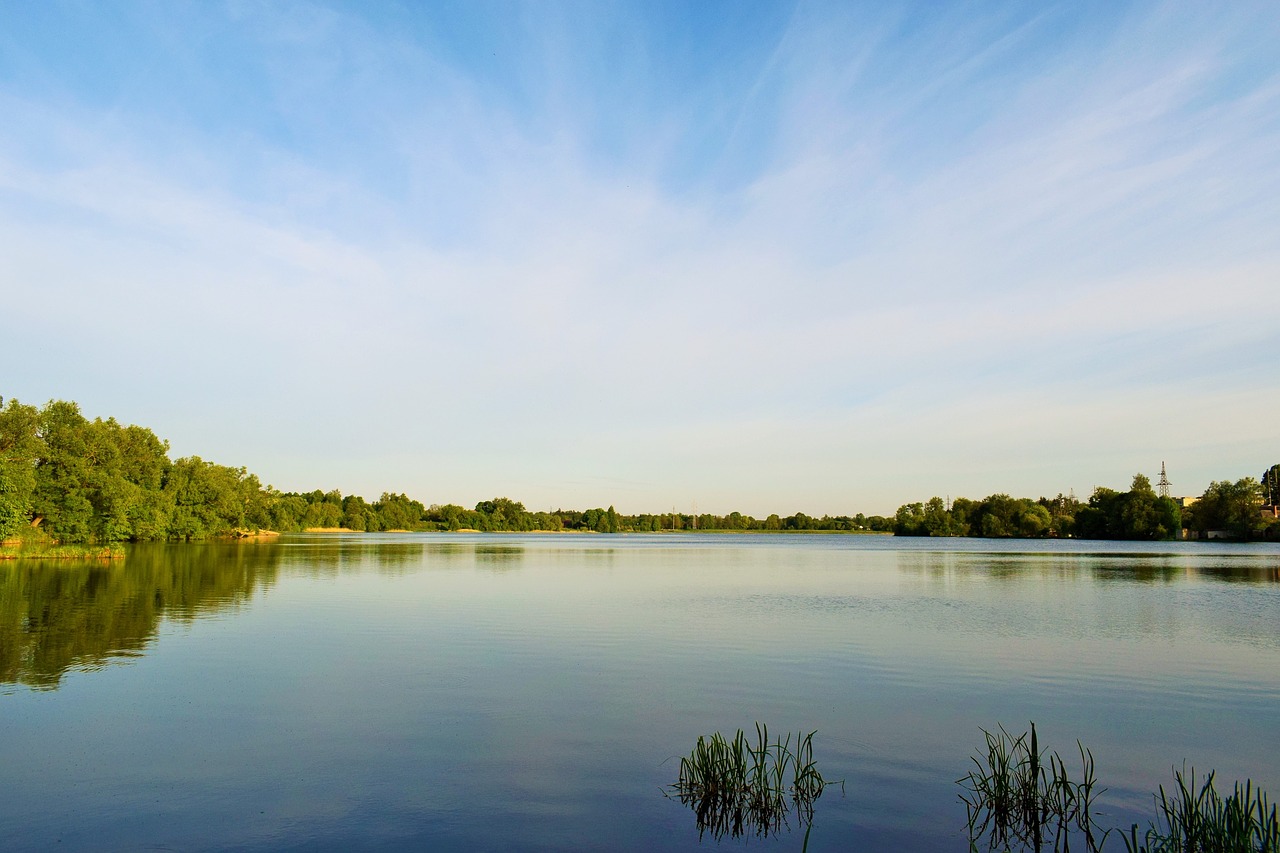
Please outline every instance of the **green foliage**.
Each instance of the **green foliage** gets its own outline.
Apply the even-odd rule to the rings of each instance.
[[[246,526],[246,513],[261,488],[256,476],[249,475],[244,468],[232,468],[204,461],[197,456],[174,461],[165,483],[164,492],[172,501],[172,516],[169,528],[169,538],[189,540],[228,535]]]
[[[959,497],[948,509],[941,498],[935,496],[925,503],[908,504],[900,507],[895,517],[894,531],[896,535],[911,536],[959,536],[976,535],[991,538],[1023,537],[1034,538],[1046,536],[1053,532],[1053,519],[1048,509],[1035,501],[996,494],[979,502]]]
[[[380,530],[415,530],[422,529],[422,522],[427,510],[421,503],[402,494],[384,493],[372,506],[377,519],[376,524]]]
[[[700,837],[708,831],[718,841],[726,835],[736,838],[748,834],[766,837],[781,831],[793,811],[801,825],[808,827],[812,824],[814,803],[829,784],[818,771],[813,756],[812,740],[815,732],[797,734],[793,753],[791,735],[770,743],[767,727],[757,722],[755,747],[750,744],[744,731],[739,729],[731,741],[718,732],[708,738],[700,736],[690,756],[682,758],[677,782],[668,789],[668,795],[695,811]]]
[[[1071,536],[1102,539],[1153,540],[1173,539],[1180,535],[1182,527],[1181,510],[1172,500],[1155,496],[1148,478],[1139,474],[1134,477],[1131,490],[1123,493],[1103,487],[1096,488],[1086,507],[1072,497],[1041,498],[1035,501],[1002,494],[991,495],[980,501],[958,498],[947,509],[941,498],[935,497],[926,502],[902,505],[896,514],[893,529],[897,536],[980,536],[990,538]]]
[[[958,781],[966,809],[971,851],[977,851],[982,840],[990,850],[1070,851],[1074,842],[1077,850],[1100,851],[1112,829],[1101,833],[1093,815],[1093,802],[1106,789],[1097,789],[1092,753],[1077,741],[1081,764],[1080,782],[1072,782],[1060,755],[1040,750],[1034,722],[1029,731],[1014,738],[1001,725],[996,732],[983,731],[986,749],[971,758],[975,769]],[[1280,853],[1280,815],[1263,790],[1255,790],[1251,780],[1235,784],[1233,793],[1225,798],[1214,789],[1214,773],[1210,772],[1197,788],[1195,771],[1174,773],[1176,783],[1169,792],[1162,785],[1156,798],[1157,816],[1141,836],[1136,823],[1121,837],[1128,853]]]
[[[113,419],[86,420],[74,403],[53,400],[40,410],[11,401],[0,410],[0,529],[9,534],[24,524],[36,526],[55,543],[108,543],[226,535],[267,518],[267,495],[256,478],[245,471],[205,462],[196,457],[170,462],[167,444],[143,427],[121,425]]]
[[[367,504],[362,496],[346,496],[341,502],[342,516],[341,526],[354,531],[376,531],[380,529],[380,520],[375,509]]]
[[[26,524],[30,510],[30,491],[21,487],[19,467],[0,458],[0,542],[15,535]]]
[[[673,513],[624,515],[613,507],[532,512],[506,496],[480,502],[471,510],[452,504],[426,506],[404,494],[387,492],[370,505],[361,496],[342,496],[340,492],[280,493],[243,469],[222,466],[193,457],[169,461],[168,444],[143,427],[122,426],[113,419],[88,421],[73,402],[52,401],[40,409],[0,398],[0,540],[33,525],[63,543],[107,543],[172,539],[191,540],[264,529],[284,532],[320,528],[362,531],[429,530],[630,532],[663,530],[889,532],[910,536],[1054,537],[1166,539],[1178,536],[1183,522],[1177,504],[1156,496],[1147,477],[1137,474],[1128,493],[1098,488],[1085,506],[1072,498],[1030,500],[997,493],[980,501],[958,498],[948,506],[940,497],[900,507],[894,516],[810,516],[803,512],[760,519],[735,511],[726,515]],[[1193,526],[1200,530],[1223,530],[1241,539],[1280,534],[1280,524],[1263,519],[1257,509],[1262,487],[1248,478],[1237,483],[1213,483],[1194,513]],[[1280,475],[1280,464],[1263,473],[1273,490]]]
[[[960,796],[966,807],[968,831],[971,849],[977,849],[977,842],[985,838],[990,849],[1009,849],[1016,844],[1022,849],[1070,851],[1072,837],[1077,838],[1086,851],[1100,851],[1108,833],[1096,834],[1099,828],[1092,815],[1093,802],[1103,791],[1097,788],[1092,754],[1077,741],[1081,764],[1081,782],[1072,782],[1061,755],[1040,750],[1036,728],[1032,722],[1030,731],[1014,737],[1000,725],[995,733],[984,730],[985,752],[971,758],[976,768],[958,782],[965,792]]]
[[[1180,508],[1169,498],[1157,497],[1146,477],[1138,473],[1134,478],[1131,491],[1122,493],[1099,486],[1090,498],[1088,508],[1077,513],[1075,524],[1077,534],[1083,538],[1139,540],[1161,540],[1174,538],[1180,535],[1182,524]]]
[[[1189,773],[1175,771],[1175,786],[1168,792],[1161,786],[1156,800],[1157,819],[1141,837],[1136,824],[1123,837],[1128,853],[1280,853],[1280,819],[1275,805],[1270,804],[1264,790],[1254,790],[1251,780],[1235,784],[1233,793],[1224,798],[1214,788],[1214,772],[1208,774],[1197,790],[1194,768]]]
[[[1243,478],[1233,483],[1228,481],[1213,482],[1192,507],[1191,518],[1191,528],[1199,532],[1220,531],[1235,539],[1253,539],[1261,536],[1269,524],[1261,513],[1264,497],[1263,485],[1251,478]]]
[[[1265,501],[1270,506],[1280,505],[1280,463],[1276,463],[1266,470],[1259,479]]]
[[[30,519],[35,481],[35,462],[39,458],[42,444],[38,434],[39,411],[34,407],[23,405],[11,398],[6,405],[0,397],[0,541],[14,536]]]

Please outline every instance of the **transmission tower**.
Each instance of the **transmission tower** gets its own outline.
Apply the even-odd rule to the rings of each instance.
[[[1164,462],[1162,461],[1160,476],[1158,483],[1159,497],[1168,498],[1170,495],[1170,489],[1171,483],[1168,481]]]

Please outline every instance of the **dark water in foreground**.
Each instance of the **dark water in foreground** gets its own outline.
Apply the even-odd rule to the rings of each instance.
[[[1080,738],[1096,756],[1105,826],[1148,819],[1152,792],[1183,764],[1217,769],[1220,782],[1248,777],[1280,796],[1280,550],[1274,546],[910,540],[843,536],[550,536],[372,535],[286,538],[278,543],[138,547],[119,565],[0,564],[0,847],[19,850],[277,849],[644,850],[740,849],[745,842],[699,840],[692,812],[660,794],[699,735],[767,722],[773,731],[816,729],[815,756],[824,775],[847,783],[818,800],[809,850],[965,850],[956,780],[967,772],[985,726],[1021,731],[1035,719],[1043,744],[1067,754]],[[800,850],[800,833],[745,843],[746,849]]]

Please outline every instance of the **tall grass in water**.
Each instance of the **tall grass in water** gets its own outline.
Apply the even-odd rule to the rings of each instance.
[[[984,731],[986,752],[972,757],[976,768],[958,782],[964,789],[960,799],[965,803],[971,851],[977,851],[980,840],[986,839],[989,849],[1011,850],[1015,844],[1025,850],[1070,853],[1073,837],[1086,853],[1100,850],[1108,833],[1099,834],[1092,812],[1093,803],[1103,790],[1097,788],[1092,754],[1077,741],[1081,764],[1081,781],[1074,783],[1060,754],[1041,751],[1034,722],[1029,732],[1014,737],[1000,725],[997,732]]]
[[[741,728],[731,740],[717,732],[709,737],[700,736],[691,754],[681,760],[678,780],[666,793],[695,810],[700,837],[709,831],[717,841],[724,836],[739,837],[748,833],[763,837],[776,833],[789,824],[788,817],[793,810],[800,824],[811,828],[814,803],[829,783],[821,775],[813,758],[812,740],[816,732],[796,735],[794,751],[791,734],[770,744],[767,727],[757,722],[754,746]]]
[[[1233,793],[1224,799],[1214,787],[1214,773],[1210,772],[1197,790],[1194,767],[1189,774],[1174,770],[1175,783],[1168,793],[1162,785],[1156,799],[1157,819],[1140,838],[1136,823],[1127,835],[1122,836],[1128,853],[1280,853],[1280,823],[1275,805],[1269,803],[1265,792],[1253,788],[1251,780],[1235,784]]]

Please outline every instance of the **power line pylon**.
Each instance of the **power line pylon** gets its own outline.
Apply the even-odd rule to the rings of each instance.
[[[1168,481],[1164,462],[1163,460],[1161,469],[1160,478],[1158,482],[1159,496],[1165,498],[1170,497],[1170,489],[1171,483]]]

